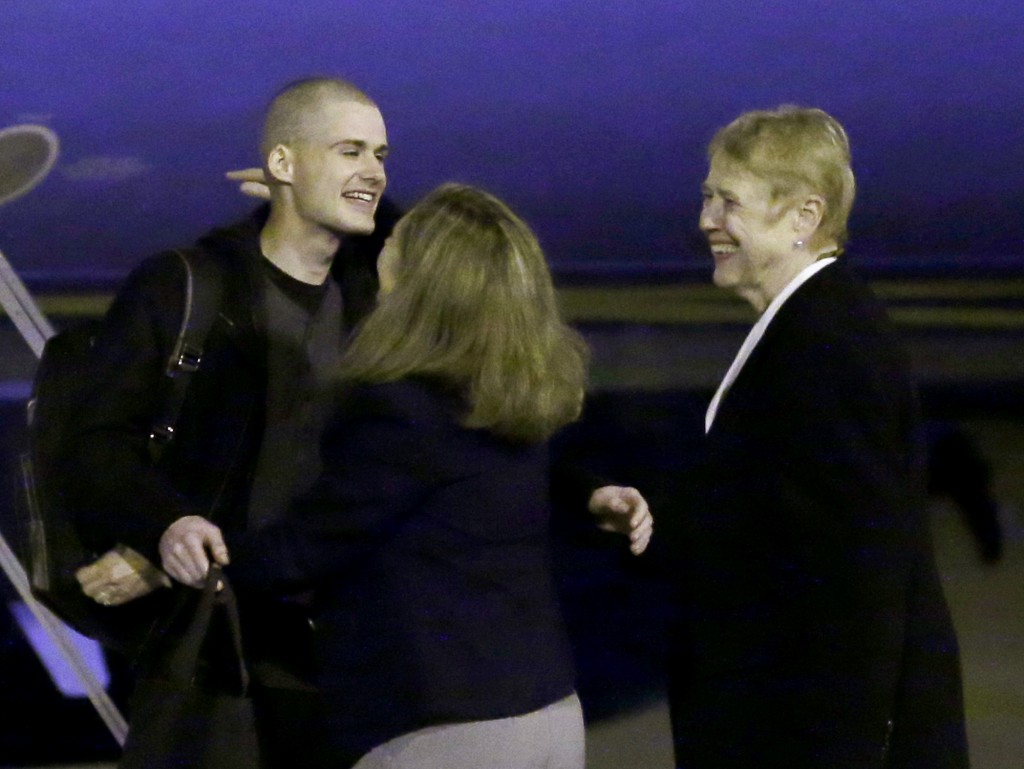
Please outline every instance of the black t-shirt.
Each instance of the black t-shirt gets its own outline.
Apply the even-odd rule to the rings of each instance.
[[[283,514],[292,499],[311,485],[320,472],[319,441],[327,411],[326,386],[339,358],[344,342],[341,296],[337,283],[330,276],[322,285],[311,285],[294,279],[264,258],[263,318],[267,332],[268,379],[266,409],[266,424],[252,488],[249,513],[249,527],[259,527]]]

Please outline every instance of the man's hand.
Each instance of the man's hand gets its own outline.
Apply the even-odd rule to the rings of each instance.
[[[170,587],[170,581],[166,575],[152,563],[138,552],[126,546],[119,545],[92,563],[77,570],[75,575],[85,595],[103,605],[117,606],[144,596],[162,587]]]
[[[238,170],[230,171],[226,173],[227,178],[232,180],[241,182],[238,189],[245,195],[263,200],[270,200],[270,189],[266,182],[263,170],[260,168],[248,168]]]
[[[221,566],[229,563],[228,551],[219,527],[202,517],[193,515],[181,518],[170,525],[161,537],[159,544],[159,551],[164,571],[176,580],[186,585],[196,588],[202,588],[210,565],[210,557]]]
[[[630,540],[630,550],[635,556],[643,553],[649,543],[653,530],[653,519],[645,499],[634,487],[605,486],[597,489],[591,495],[588,506],[589,511],[598,518],[598,527],[603,530],[627,535]]]

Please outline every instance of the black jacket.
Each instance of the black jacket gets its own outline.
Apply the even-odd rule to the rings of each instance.
[[[212,260],[221,269],[225,290],[220,313],[208,336],[200,369],[192,378],[173,439],[158,465],[151,464],[146,442],[167,381],[163,373],[180,324],[184,299],[184,269],[177,256],[170,251],[148,258],[131,273],[118,291],[96,343],[94,396],[83,408],[76,429],[76,451],[70,459],[69,476],[76,479],[83,523],[98,550],[121,541],[158,562],[157,545],[165,528],[183,515],[200,514],[229,529],[245,529],[249,488],[262,436],[267,379],[265,331],[258,312],[261,292],[259,234],[266,219],[266,207],[232,227],[216,230],[199,240],[195,248],[198,258]],[[376,256],[398,213],[386,199],[378,212],[379,230],[371,237],[346,240],[331,268],[342,289],[346,330],[350,330],[372,307],[377,291]]]
[[[328,706],[329,741],[336,753],[355,756],[393,737],[432,724],[508,717],[536,710],[572,693],[574,676],[571,652],[557,601],[551,563],[548,447],[543,444],[514,444],[460,425],[461,402],[433,384],[413,380],[357,388],[342,404],[325,435],[323,446],[324,473],[310,492],[295,503],[288,517],[240,540],[228,539],[233,561],[227,572],[238,586],[281,590],[316,585],[317,681]]]
[[[813,276],[784,303],[722,401],[704,446],[706,451],[688,514],[673,522],[659,519],[661,537],[668,536],[685,598],[686,630],[679,643],[672,701],[678,763],[693,768],[879,769],[883,767],[959,769],[967,763],[957,644],[934,564],[926,518],[916,396],[906,357],[880,304],[841,260]]]

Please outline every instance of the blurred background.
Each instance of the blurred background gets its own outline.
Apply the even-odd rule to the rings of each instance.
[[[1004,0],[968,7],[950,0],[754,2],[528,0],[502,5],[462,0],[347,2],[152,2],[3,0],[0,46],[0,128],[41,125],[60,137],[57,162],[35,188],[0,207],[0,249],[57,326],[102,312],[121,277],[148,253],[191,242],[206,229],[242,216],[252,207],[222,172],[260,163],[256,150],[263,107],[273,93],[290,80],[319,73],[346,76],[377,100],[389,125],[389,194],[403,206],[447,179],[477,184],[501,196],[535,228],[551,260],[567,313],[594,346],[592,393],[584,420],[562,439],[591,463],[648,493],[657,513],[668,514],[699,437],[703,409],[754,318],[745,306],[711,287],[708,259],[696,228],[707,143],[715,129],[746,109],[792,103],[824,107],[849,129],[859,187],[848,257],[873,281],[903,332],[917,368],[931,437],[934,529],[943,576],[963,646],[971,747],[978,769],[1017,768],[1024,754],[1024,265],[1024,4]],[[580,687],[589,720],[592,769],[667,769],[671,764],[662,682],[669,608],[658,580],[602,544],[573,537],[562,542],[562,588],[580,659]],[[13,610],[0,613],[0,767],[110,762],[117,749],[85,699],[63,696],[27,639],[6,582],[1,593]],[[23,411],[35,358],[6,317],[0,319],[0,464],[9,479],[23,438]],[[0,147],[0,192],[19,175],[19,156]],[[0,504],[0,531],[9,531],[11,483]],[[112,694],[122,698],[116,666]]]

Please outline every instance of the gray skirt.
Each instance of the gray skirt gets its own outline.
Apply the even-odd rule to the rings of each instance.
[[[400,736],[375,748],[361,759],[354,769],[584,769],[585,761],[583,715],[578,697],[573,695],[536,711],[515,717],[428,727]]]

